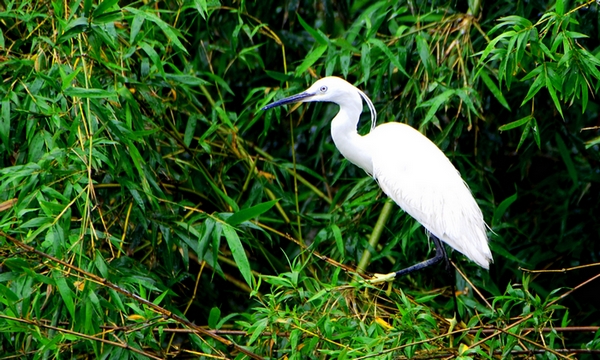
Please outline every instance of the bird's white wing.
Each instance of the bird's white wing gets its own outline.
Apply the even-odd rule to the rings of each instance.
[[[379,126],[366,136],[372,157],[373,165],[373,174],[383,191],[389,196],[403,209],[433,234],[487,270],[492,257],[487,241],[486,227],[481,210],[458,172],[441,150],[427,138],[410,126],[400,123],[386,123]]]

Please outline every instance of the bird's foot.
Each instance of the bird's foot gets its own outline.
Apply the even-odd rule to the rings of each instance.
[[[374,274],[372,278],[366,281],[369,282],[367,283],[373,284],[385,282],[389,282],[393,281],[396,277],[396,272],[391,272],[393,273],[383,274]]]

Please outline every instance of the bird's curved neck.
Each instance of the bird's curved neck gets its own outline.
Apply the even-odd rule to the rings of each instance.
[[[336,146],[345,158],[354,164],[360,167],[368,173],[373,175],[373,167],[367,140],[364,136],[357,133],[357,128],[362,108],[362,100],[357,93],[356,98],[346,101],[340,105],[340,109],[338,113],[331,122],[331,135]]]

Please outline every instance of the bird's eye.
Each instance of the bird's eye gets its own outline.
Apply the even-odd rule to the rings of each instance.
[[[328,90],[327,86],[321,86],[320,88],[320,92],[323,93],[324,93]]]

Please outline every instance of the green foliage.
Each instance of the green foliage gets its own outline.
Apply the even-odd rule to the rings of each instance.
[[[504,2],[491,4],[449,2],[331,1],[307,3],[189,1],[127,4],[113,0],[65,1],[6,1],[0,7],[0,108],[0,352],[7,357],[165,358],[178,356],[265,357],[489,358],[541,354],[549,358],[565,357],[562,349],[600,352],[599,332],[562,334],[573,326],[598,326],[598,296],[577,289],[598,274],[589,264],[598,263],[600,196],[598,107],[594,99],[599,79],[597,4],[588,3]],[[475,195],[491,227],[490,236],[495,262],[489,273],[455,253],[457,280],[446,277],[442,266],[402,278],[387,292],[356,280],[353,265],[364,262],[369,273],[397,270],[432,255],[423,228],[395,206],[391,215],[375,181],[343,159],[329,139],[329,123],[337,107],[324,104],[260,111],[271,101],[303,90],[319,77],[340,75],[364,90],[376,104],[380,122],[401,121],[414,126],[437,143],[457,167]],[[457,309],[462,321],[453,321],[452,283],[458,288]],[[519,268],[563,270],[558,272],[523,274]],[[366,134],[371,124],[363,120],[358,131]]]

